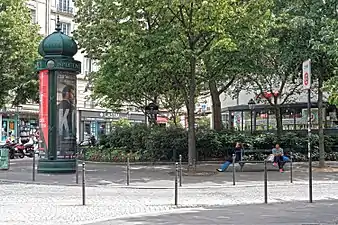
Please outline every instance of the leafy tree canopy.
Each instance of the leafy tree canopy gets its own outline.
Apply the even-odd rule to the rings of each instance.
[[[30,13],[23,0],[0,0],[0,27],[1,31],[0,44],[0,78],[2,87],[0,90],[0,105],[2,106],[6,103],[11,103],[15,105],[26,103],[27,100],[32,99],[37,100],[37,90],[38,85],[37,78],[34,71],[34,60],[38,57],[37,50],[41,37],[38,33],[38,29],[37,25],[31,23]]]

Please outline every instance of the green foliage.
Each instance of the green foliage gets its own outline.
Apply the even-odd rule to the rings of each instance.
[[[112,127],[114,128],[121,127],[119,128],[123,127],[121,128],[126,127],[130,127],[131,125],[130,121],[126,118],[122,118],[116,121],[113,121],[112,123]]]
[[[37,77],[34,71],[34,61],[37,57],[37,49],[41,37],[38,33],[38,26],[31,23],[30,13],[26,5],[26,1],[22,0],[2,0],[0,3],[0,27],[1,31],[0,52],[0,77],[2,87],[0,91],[0,105],[3,105],[9,102],[15,105],[22,103],[26,103],[27,100],[32,99],[37,100],[38,86]]]
[[[203,116],[201,117],[196,119],[196,124],[198,129],[209,129],[210,127],[210,118],[207,116]]]
[[[144,126],[137,125],[132,127],[124,127],[117,128],[109,135],[101,139],[100,147],[89,150],[86,157],[92,160],[124,161],[129,153],[134,161],[168,161],[177,160],[180,153],[185,161],[188,156],[188,148],[187,141],[188,137],[186,129],[171,127],[172,128],[155,127],[151,128]],[[275,133],[268,133],[252,135],[247,133],[223,130],[218,132],[210,129],[199,129],[196,133],[196,147],[198,151],[198,160],[222,160],[231,154],[236,142],[244,143],[245,150],[252,149],[269,150],[273,148],[276,143],[279,143],[286,152],[292,151],[298,156],[297,160],[306,160],[307,150],[307,137],[305,133],[296,135],[293,133],[284,133],[279,140]],[[336,136],[325,136],[325,144],[327,159],[335,159],[336,154],[330,154],[333,150],[337,151],[338,139]],[[311,139],[312,147],[314,150],[314,160],[318,160],[318,144],[319,140],[318,135],[313,134]],[[257,153],[252,157],[260,157]]]

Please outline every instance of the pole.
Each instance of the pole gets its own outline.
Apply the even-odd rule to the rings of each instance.
[[[308,110],[308,149],[309,167],[309,202],[311,203],[313,202],[312,195],[312,160],[311,143],[311,91],[312,90],[308,89],[308,102],[307,106]]]
[[[85,205],[85,162],[83,162],[82,165],[82,205]]]
[[[182,187],[182,156],[180,153],[179,158],[179,186]]]
[[[79,184],[79,176],[78,163],[78,158],[76,158],[76,169],[75,167],[76,171],[76,184]]]
[[[175,206],[179,205],[178,204],[178,164],[176,161],[175,166],[175,192],[174,194]]]
[[[236,156],[234,153],[232,156],[233,173],[233,185],[235,185],[235,162]]]
[[[32,170],[33,168],[32,173],[32,180],[35,181],[36,179],[36,175],[35,171],[36,165],[36,154],[34,149],[33,158],[33,166]]]
[[[250,110],[251,120],[250,118],[251,124],[251,130],[250,130],[252,135],[253,131],[253,110]]]
[[[293,183],[293,153],[291,150],[290,155],[290,183]]]
[[[128,156],[127,158],[127,186],[131,185],[130,184],[130,161]]]
[[[267,162],[268,161],[264,160],[264,201],[266,205],[268,202],[268,185],[267,187],[268,179],[267,166]]]

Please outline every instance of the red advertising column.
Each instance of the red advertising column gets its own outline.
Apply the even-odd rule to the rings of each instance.
[[[48,75],[49,71],[47,70],[42,70],[39,72],[40,90],[40,100],[39,109],[40,107],[39,113],[40,139],[42,142],[40,146],[40,151],[43,150],[47,155],[48,153],[48,129],[49,125],[48,116],[49,96],[48,83],[49,76]]]

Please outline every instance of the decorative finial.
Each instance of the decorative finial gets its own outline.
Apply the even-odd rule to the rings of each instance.
[[[56,29],[54,29],[58,32],[62,31],[61,30],[61,25],[59,15],[57,15],[56,25]]]

